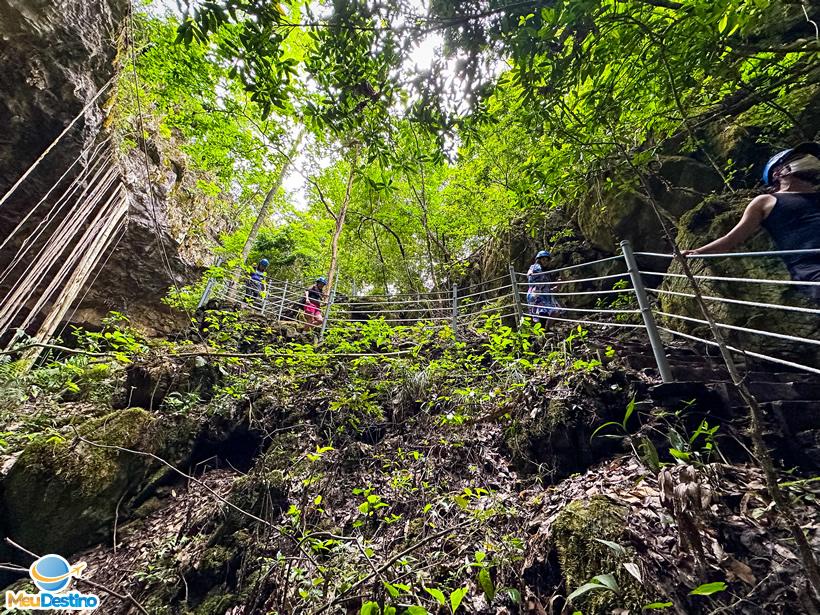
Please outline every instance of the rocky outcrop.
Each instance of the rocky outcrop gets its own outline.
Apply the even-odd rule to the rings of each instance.
[[[124,0],[91,3],[83,0],[1,0],[0,11],[0,123],[4,128],[0,146],[0,193],[4,193],[114,74],[112,62],[115,50],[112,44],[127,6]],[[74,129],[63,140],[61,146],[44,161],[39,172],[32,176],[18,192],[11,206],[3,208],[0,218],[0,231],[7,231],[15,209],[46,192],[82,148],[94,141],[102,125],[103,113],[99,105],[90,109]]]
[[[122,180],[127,189],[130,201],[127,230],[117,248],[111,252],[95,283],[91,285],[72,320],[78,324],[93,326],[112,310],[126,313],[133,324],[148,334],[163,335],[188,323],[191,315],[172,309],[162,301],[169,291],[191,283],[205,266],[214,264],[210,248],[217,242],[219,235],[233,225],[226,211],[224,195],[207,194],[198,185],[204,174],[190,168],[187,156],[181,152],[175,139],[161,136],[149,124],[150,137],[145,144],[145,151],[140,147],[125,152],[118,160]]]
[[[644,195],[636,178],[634,190],[606,192],[577,204],[577,223],[583,235],[595,247],[606,252],[616,252],[620,240],[628,240],[641,249],[651,251],[668,251],[668,243],[662,232],[661,224],[652,208],[648,198]],[[652,196],[662,209],[662,214],[674,227],[674,221],[697,204],[707,195],[720,189],[723,185],[720,177],[712,167],[686,156],[666,156],[659,158],[659,162],[649,180]]]
[[[173,311],[161,301],[170,288],[190,283],[201,266],[211,264],[208,249],[231,221],[219,209],[225,198],[204,194],[197,182],[203,177],[188,169],[186,154],[181,153],[172,136],[161,136],[146,116],[145,139],[134,148],[120,148],[114,153],[113,170],[126,189],[128,206],[127,229],[113,234],[112,246],[104,252],[68,317],[76,323],[95,327],[111,309],[129,314],[133,324],[151,334],[164,334],[187,321],[187,316]],[[116,58],[127,1],[109,0],[97,3],[80,0],[22,2],[18,0],[0,0],[0,123],[5,129],[0,141],[0,196],[6,192],[63,130],[117,74]],[[56,208],[58,197],[91,159],[86,152],[105,139],[112,98],[116,96],[116,83],[92,105],[0,209],[0,237],[5,239],[55,184],[59,184],[0,251],[0,271],[4,270],[17,254],[24,240],[43,230],[31,249],[0,285],[1,294],[28,269],[46,266],[36,256],[58,224],[71,215],[72,199],[62,211]],[[42,293],[43,284],[29,295],[22,310],[24,315]],[[53,279],[64,258],[46,268],[45,280]],[[68,250],[72,241],[63,241],[58,248]],[[79,162],[59,181],[79,156]]]
[[[36,552],[72,553],[85,546],[105,538],[112,530],[115,517],[129,514],[141,491],[160,478],[167,469],[154,455],[180,463],[192,449],[190,426],[184,427],[169,420],[161,420],[141,409],[134,408],[89,421],[78,429],[74,437],[63,441],[38,441],[27,447],[3,481],[2,524],[3,533]],[[128,453],[115,447],[139,451],[135,453]]]

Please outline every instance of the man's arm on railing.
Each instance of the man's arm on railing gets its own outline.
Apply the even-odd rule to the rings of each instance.
[[[699,248],[682,251],[685,256],[704,254],[727,252],[740,245],[760,229],[762,221],[771,210],[775,200],[772,195],[765,194],[757,197],[750,202],[737,225],[725,235]]]

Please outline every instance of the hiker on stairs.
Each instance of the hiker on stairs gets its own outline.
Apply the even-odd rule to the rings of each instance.
[[[697,249],[683,251],[684,255],[710,254],[730,251],[750,237],[762,227],[768,231],[779,250],[793,250],[820,249],[820,170],[820,143],[803,143],[794,148],[783,151],[772,157],[764,167],[763,182],[775,190],[771,193],[759,195],[750,202],[737,225],[724,236]],[[820,254],[795,254],[781,256],[794,280],[820,282]],[[803,292],[820,302],[820,286],[800,287]]]
[[[265,257],[257,263],[255,270],[249,277],[245,285],[245,300],[249,303],[258,307],[262,307],[260,300],[266,288],[266,271],[270,263]]]
[[[324,291],[327,281],[324,276],[320,276],[311,287],[306,290],[304,298],[304,311],[307,322],[310,326],[317,327],[322,326],[323,317],[321,309],[321,304],[323,299]]]
[[[540,322],[545,329],[549,327],[551,321],[547,317],[559,309],[557,302],[551,293],[556,288],[552,284],[552,276],[547,272],[550,252],[541,249],[536,255],[534,264],[530,266],[526,276],[529,286],[527,294],[528,313],[535,324]]]

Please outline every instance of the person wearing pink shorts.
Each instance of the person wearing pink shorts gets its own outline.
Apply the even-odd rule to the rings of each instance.
[[[323,319],[321,308],[324,291],[327,281],[324,276],[320,276],[310,288],[305,291],[304,306],[304,310],[307,323],[311,326],[316,327],[321,326]]]

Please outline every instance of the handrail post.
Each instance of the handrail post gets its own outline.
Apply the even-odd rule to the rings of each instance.
[[[209,279],[198,303],[196,310],[203,308],[207,303],[209,301],[210,295],[216,282],[215,278],[209,278]]]
[[[264,316],[265,309],[267,304],[268,290],[267,292],[268,285],[265,279],[263,277],[262,283],[261,298],[262,300],[260,310],[260,314]]]
[[[281,322],[286,295],[288,288],[289,281],[285,280],[279,308],[277,318],[277,322]]]
[[[453,283],[452,290],[452,327],[455,340],[458,339],[457,329],[458,309],[458,287],[456,283]]]
[[[322,341],[327,327],[330,315],[330,311],[335,299],[336,289],[338,282],[338,274],[334,281],[334,285],[329,296],[329,299],[326,307],[320,332],[319,339],[320,343]]]
[[[517,328],[520,328],[521,324],[523,321],[523,312],[520,298],[520,294],[515,270],[513,264],[510,264],[509,267],[515,310],[517,318]]]
[[[639,308],[645,325],[656,363],[663,382],[666,383],[674,380],[649,302],[637,263],[629,241],[624,239],[620,244],[627,267],[637,299]]]

